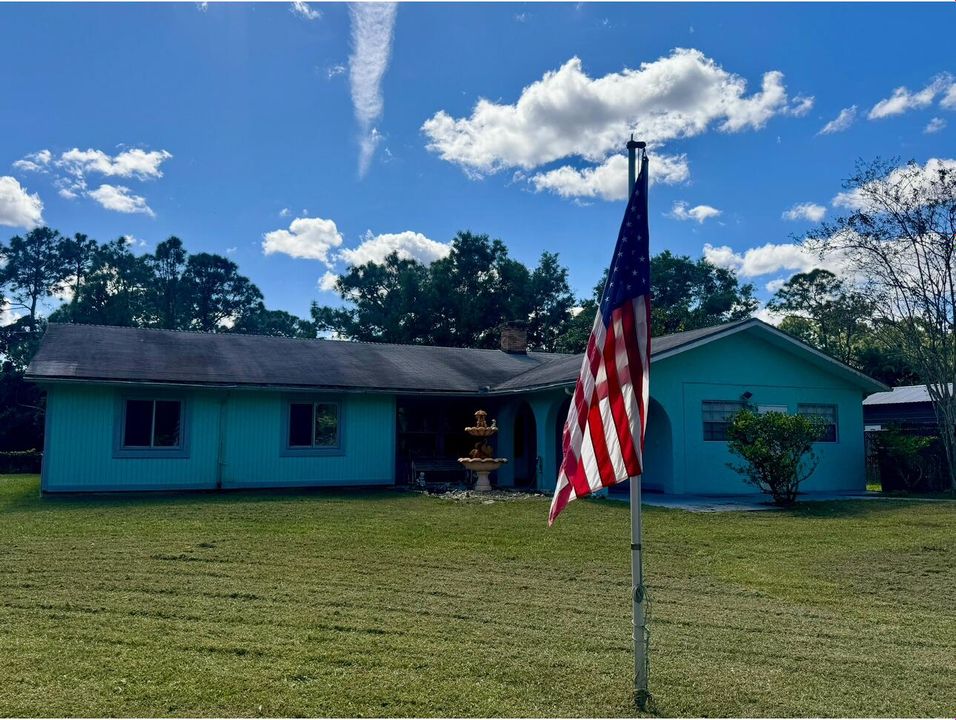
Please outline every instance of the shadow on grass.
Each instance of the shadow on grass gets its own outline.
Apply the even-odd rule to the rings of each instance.
[[[911,499],[886,499],[808,501],[798,502],[792,507],[779,510],[779,515],[796,518],[802,517],[824,519],[829,518],[878,516],[898,511],[902,507],[913,504]]]
[[[366,502],[389,501],[401,496],[413,498],[415,494],[390,487],[337,487],[242,489],[161,491],[74,493],[40,494],[38,476],[14,476],[0,476],[0,511],[21,510],[31,506],[38,511],[71,508],[119,508],[165,506],[169,507],[214,505],[255,502],[274,502],[327,500],[342,501],[359,498]]]

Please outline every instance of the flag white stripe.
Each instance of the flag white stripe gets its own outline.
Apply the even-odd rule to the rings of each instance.
[[[633,374],[637,369],[629,367],[624,335],[623,322],[619,315],[614,324],[616,346],[618,349],[615,358],[620,378],[626,373],[630,379],[627,383],[622,383],[622,393],[629,424],[629,429],[634,449],[639,462],[643,468],[642,450],[640,440],[640,413],[639,400],[634,391]]]

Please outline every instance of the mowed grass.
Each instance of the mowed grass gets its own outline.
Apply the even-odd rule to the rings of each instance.
[[[628,514],[626,505],[608,501],[575,502],[550,531],[545,525],[547,498],[471,505],[398,492],[188,495],[40,499],[35,476],[0,477],[0,714],[19,716],[45,715],[632,716]],[[956,504],[943,502],[872,501],[809,504],[791,512],[698,514],[649,508],[645,512],[646,565],[652,600],[652,690],[657,715],[734,716],[828,715],[867,716],[953,715],[956,710]]]

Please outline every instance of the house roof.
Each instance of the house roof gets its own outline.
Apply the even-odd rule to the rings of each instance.
[[[792,336],[756,318],[748,318],[742,320],[704,328],[652,338],[651,347],[651,361],[657,362],[717,340],[731,336],[739,332],[746,332],[758,334],[771,343],[791,352],[798,352],[808,361],[840,376],[870,393],[886,390],[887,386],[821,352]],[[569,384],[575,382],[581,366],[583,356],[575,355],[562,358],[532,369],[497,386],[498,391],[522,391]]]
[[[913,403],[928,403],[932,402],[928,391],[925,385],[896,386],[887,392],[881,392],[871,395],[864,400],[863,404],[867,406],[904,404]]]
[[[217,386],[342,389],[405,393],[467,394],[516,392],[572,385],[580,372],[583,355],[532,352],[520,354],[492,350],[290,338],[225,333],[217,334],[106,326],[58,324],[51,323],[25,375],[33,381],[76,381]],[[657,361],[741,331],[759,332],[772,342],[782,344],[873,393],[887,387],[761,321],[752,319],[654,338],[652,342],[652,361]]]
[[[238,386],[355,389],[402,392],[477,393],[537,366],[566,356],[547,353],[508,354],[499,350],[491,350],[291,338],[225,333],[203,333],[107,326],[51,324],[26,372],[27,379]]]

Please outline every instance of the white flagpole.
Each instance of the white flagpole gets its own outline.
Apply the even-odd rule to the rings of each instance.
[[[640,710],[646,709],[650,696],[648,689],[648,671],[649,665],[646,620],[646,595],[643,576],[642,549],[641,476],[629,477],[629,495],[631,515],[631,551],[634,661],[634,699]],[[645,143],[634,141],[632,136],[627,144],[629,173],[628,183],[629,189],[628,198],[632,195],[636,181],[636,150],[640,149],[644,153]]]

